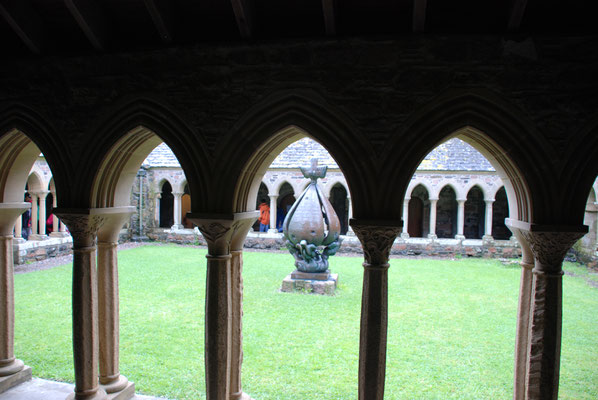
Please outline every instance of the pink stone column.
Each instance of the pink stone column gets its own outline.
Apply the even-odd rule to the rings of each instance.
[[[531,300],[534,260],[533,254],[529,245],[519,227],[526,229],[530,225],[513,219],[506,219],[506,224],[516,237],[521,247],[522,252],[520,286],[517,316],[517,325],[516,329],[514,371],[514,383],[513,400],[521,400],[525,399],[526,387],[526,381],[528,361],[529,323]]]
[[[273,233],[278,233],[278,230],[276,229],[277,217],[277,203],[278,195],[269,194],[270,202],[270,227],[269,231]]]
[[[74,395],[69,398],[85,400],[102,400],[107,399],[106,392],[98,386],[98,314],[97,293],[96,250],[95,240],[97,231],[104,221],[101,216],[92,214],[92,210],[86,209],[59,209],[54,211],[68,227],[73,239],[73,277],[72,298],[73,340],[75,383]]]
[[[29,203],[24,202],[22,203],[0,203],[0,320],[2,323],[0,325],[0,378],[7,377],[19,373],[24,367],[23,362],[15,357],[14,352],[14,324],[15,320],[14,301],[14,294],[13,235],[12,233],[15,222],[26,209],[30,207]]]
[[[457,223],[457,234],[454,238],[462,240],[465,239],[464,233],[465,209],[465,204],[466,200],[462,199],[458,199],[457,202],[458,202]]]
[[[206,286],[205,341],[206,384],[207,400],[226,400],[244,398],[240,385],[240,366],[242,361],[241,322],[242,309],[241,304],[242,299],[241,294],[242,287],[241,274],[241,260],[237,255],[234,269],[231,252],[233,244],[237,251],[252,223],[258,217],[256,212],[232,214],[226,219],[219,215],[214,216],[189,213],[187,218],[198,226],[208,245]]]
[[[52,228],[54,236],[55,236],[56,233],[59,232],[59,218],[55,215],[54,214],[53,221],[53,226]],[[57,201],[56,192],[52,192],[53,198],[53,208],[54,210],[57,206]]]
[[[94,212],[101,213],[104,221],[97,234],[98,240],[97,268],[98,278],[98,307],[99,345],[99,381],[102,388],[110,395],[119,393],[119,400],[129,399],[134,396],[134,384],[119,372],[119,295],[117,250],[119,234],[123,226],[135,211],[135,207],[111,207],[113,208],[95,209]]]
[[[494,200],[485,200],[485,233],[483,239],[487,240],[491,240],[493,239],[492,234],[493,212],[493,204]]]
[[[410,197],[406,197],[403,202],[403,212],[402,216],[403,224],[402,230],[401,237],[405,239],[409,238],[408,227],[409,209],[409,205]]]
[[[31,221],[30,219],[31,227],[31,233],[30,237],[32,236],[37,237],[39,231],[38,230],[38,197],[36,193],[31,193],[32,202],[31,213]]]
[[[527,224],[519,222],[516,226],[522,236],[529,245],[534,256],[534,263],[531,293],[530,311],[528,333],[526,378],[525,387],[525,399],[543,399],[556,400],[558,396],[562,317],[562,263],[567,252],[575,242],[585,234],[588,230],[586,226],[572,226]]]
[[[231,313],[232,317],[231,330],[231,358],[230,381],[230,400],[239,400],[250,399],[250,397],[242,391],[241,373],[243,357],[242,339],[243,295],[243,280],[242,276],[243,266],[243,245],[246,237],[253,224],[257,219],[260,213],[256,211],[242,214],[242,218],[238,218],[239,222],[231,240]]]
[[[359,400],[382,400],[384,395],[387,337],[388,307],[388,263],[390,250],[395,239],[401,230],[401,221],[365,221],[352,219],[351,224],[363,247],[365,261],[362,297],[359,362],[359,383],[358,396]]]
[[[38,193],[39,203],[39,207],[38,230],[38,236],[42,237],[46,236],[46,198],[49,192],[50,191],[42,191]]]

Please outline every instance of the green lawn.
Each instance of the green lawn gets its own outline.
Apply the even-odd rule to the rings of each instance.
[[[519,267],[488,260],[476,259],[445,261],[418,259],[392,259],[389,274],[389,315],[386,399],[507,399],[512,397],[513,352],[519,277]],[[331,270],[339,273],[340,287],[335,297],[278,293],[281,280],[293,269],[291,255],[247,252],[244,265],[244,344],[243,389],[257,399],[356,399],[357,388],[360,302],[362,278],[361,258],[337,257],[331,258]],[[203,317],[205,286],[205,250],[173,246],[146,246],[119,252],[121,312],[121,372],[135,382],[139,392],[177,399],[204,399]],[[73,381],[70,304],[71,265],[64,265],[55,269],[16,275],[16,355],[33,368],[34,376],[67,381]],[[560,390],[560,399],[598,399],[598,290],[587,283],[596,277],[576,265],[567,265],[566,269],[577,275],[564,277],[563,335]]]

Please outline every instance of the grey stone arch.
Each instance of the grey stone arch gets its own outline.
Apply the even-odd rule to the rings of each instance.
[[[189,186],[190,193],[204,193],[207,187],[207,171],[211,170],[203,137],[165,103],[153,98],[135,96],[125,99],[112,108],[105,111],[101,118],[95,121],[90,135],[93,139],[85,148],[89,151],[82,154],[82,171],[97,171],[92,177],[81,175],[77,177],[77,181],[81,182],[79,196],[84,203],[97,208],[105,207],[126,206],[130,204],[130,189],[141,164],[153,149],[163,142],[171,149],[181,166]],[[201,207],[203,196],[192,196],[193,207]]]
[[[594,256],[597,250],[598,216],[598,206],[596,192],[596,180],[588,195],[585,209],[584,222],[583,220],[584,225],[588,226],[588,232],[581,240],[581,250],[585,255]]]
[[[466,200],[464,206],[464,236],[468,239],[480,239],[484,236],[485,230],[485,216],[486,212],[485,193],[481,186],[476,184],[469,189],[466,196]]]
[[[411,192],[410,196],[408,214],[407,229],[410,237],[425,237],[429,234],[430,212],[430,200],[429,202],[430,193],[426,186],[422,183],[418,183]]]
[[[239,212],[251,210],[259,185],[268,167],[279,153],[290,144],[299,139],[308,136],[317,141],[330,153],[346,178],[354,207],[354,215],[358,215],[360,211],[365,215],[369,208],[370,191],[377,186],[375,180],[367,176],[369,171],[373,171],[372,161],[375,157],[371,146],[355,128],[351,117],[336,109],[315,91],[307,89],[296,89],[278,92],[269,96],[246,112],[234,126],[227,140],[222,140],[217,148],[218,160],[224,163],[221,167],[223,177],[230,178],[230,184],[220,185],[225,189],[220,192],[222,199],[219,205],[230,204],[226,209],[218,208],[224,212]],[[226,202],[232,199],[232,204]]]
[[[159,210],[159,217],[158,226],[164,228],[171,228],[174,223],[174,201],[173,188],[171,183],[166,179],[162,179],[158,185],[160,191]]]
[[[494,197],[492,219],[492,235],[495,240],[509,240],[512,234],[508,227],[505,224],[505,219],[510,217],[508,199],[506,191],[504,186],[501,186],[496,192]]]
[[[69,148],[62,140],[43,116],[33,109],[26,105],[18,103],[0,104],[0,172],[0,203],[17,202],[22,202],[25,187],[31,170],[40,153],[43,153],[53,176],[56,189],[59,193],[59,198],[70,195],[70,187],[69,180],[73,165],[69,157]],[[43,183],[43,177],[39,179]]]
[[[436,235],[440,238],[453,238],[457,233],[457,214],[458,210],[457,191],[452,185],[448,184],[443,186],[439,192],[436,208]]]

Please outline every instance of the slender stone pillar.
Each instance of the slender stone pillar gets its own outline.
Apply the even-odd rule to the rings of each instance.
[[[14,325],[15,319],[14,305],[13,238],[13,229],[15,222],[25,210],[31,207],[29,203],[24,202],[20,203],[0,203],[0,393],[15,385],[31,378],[31,369],[24,366],[23,362],[14,356]]]
[[[359,365],[359,385],[358,396],[359,400],[383,400],[384,394],[387,336],[388,308],[388,262],[390,250],[395,239],[401,230],[401,221],[365,221],[352,219],[351,224],[363,247],[365,262],[363,263],[364,271],[361,317]]]
[[[117,250],[119,234],[122,227],[130,218],[135,211],[135,207],[112,207],[114,208],[96,209],[95,212],[101,212],[104,219],[104,222],[98,231],[98,246],[97,263],[98,285],[98,316],[99,338],[99,381],[102,388],[110,395],[118,393],[117,399],[122,400],[133,398],[134,394],[134,384],[119,372],[119,304]]]
[[[530,315],[528,332],[527,361],[525,389],[527,399],[558,399],[562,315],[562,263],[567,252],[575,242],[588,231],[587,226],[564,226],[527,224],[519,221],[509,221],[511,226],[516,227],[531,249],[535,259],[531,291]]]
[[[245,237],[250,225],[257,219],[258,212],[247,212],[227,215],[217,214],[217,215],[190,213],[186,216],[199,228],[208,245],[206,287],[205,333],[205,363],[207,400],[230,400],[232,395],[238,396],[240,389],[240,369],[241,355],[240,316],[241,312],[239,291],[241,289],[239,265],[235,266],[237,281],[233,282],[231,249],[234,238]],[[233,339],[236,343],[237,350],[233,351]],[[238,293],[233,296],[233,286]],[[238,317],[238,321],[233,322],[234,315]],[[237,359],[233,366],[233,355]],[[232,334],[234,326],[236,333]]]
[[[458,199],[457,202],[458,202],[457,217],[457,234],[454,238],[461,240],[465,239],[464,233],[465,211],[465,204],[466,200],[462,199]]]
[[[506,219],[506,224],[517,239],[522,249],[522,254],[519,298],[517,316],[517,323],[515,345],[514,387],[513,400],[525,400],[528,357],[529,329],[529,323],[533,275],[532,270],[534,266],[534,258],[529,244],[517,226],[520,221],[510,219]]]
[[[155,212],[154,216],[155,222],[155,226],[159,227],[160,225],[160,205],[161,193],[157,193],[155,199]]]
[[[101,215],[94,215],[91,209],[62,209],[58,208],[54,211],[68,227],[73,239],[73,278],[72,301],[74,367],[75,377],[75,385],[74,394],[70,395],[68,399],[102,400],[107,399],[106,392],[98,386],[98,311],[97,298],[96,251],[95,241],[96,233],[105,220]]]
[[[483,240],[493,240],[492,234],[493,212],[493,204],[494,200],[485,200],[485,233],[483,237]]]
[[[243,264],[243,245],[248,232],[259,215],[257,211],[252,214],[247,212],[245,219],[240,219],[231,241],[231,313],[232,317],[231,330],[231,358],[230,381],[230,400],[248,400],[251,398],[242,391],[241,373],[243,357],[242,342],[242,324],[243,310],[242,306],[243,296],[243,280],[242,276]]]
[[[39,203],[39,207],[38,230],[38,235],[42,238],[46,236],[46,198],[49,192],[50,191],[42,191],[38,193]]]
[[[431,198],[429,199],[430,203],[430,212],[429,231],[428,238],[432,239],[436,239],[437,238],[436,231],[436,225],[437,205],[438,199]]]
[[[59,232],[59,219],[54,213],[53,221],[53,225],[52,230],[53,230],[52,234],[57,234],[55,233]],[[57,200],[56,193],[54,192],[52,192],[53,198],[53,208],[54,210],[57,206]]]
[[[30,221],[31,227],[31,233],[28,240],[34,239],[38,234],[38,197],[36,193],[30,193],[31,195],[32,200],[31,205],[32,203],[31,212],[31,217]],[[31,236],[35,236],[32,239]]]
[[[19,217],[16,218],[14,226],[14,241],[18,243],[19,242],[23,242],[24,240],[22,237],[22,219],[19,214]]]
[[[277,200],[279,195],[269,194],[270,202],[270,227],[269,232],[274,233],[278,233],[278,230],[276,226],[277,222]]]
[[[352,203],[351,198],[350,196],[347,196],[347,211],[348,217],[347,221],[349,221],[352,219],[353,215]],[[354,232],[350,224],[349,224],[348,228],[347,235],[354,235]]]
[[[183,227],[181,223],[182,198],[183,193],[175,192],[173,192],[174,200],[174,208],[173,206],[174,212],[174,224],[172,228],[177,229],[182,229]]]
[[[401,237],[405,239],[409,238],[408,228],[409,210],[409,205],[410,197],[406,197],[404,200],[403,205],[403,212],[402,217],[403,225],[402,230]]]

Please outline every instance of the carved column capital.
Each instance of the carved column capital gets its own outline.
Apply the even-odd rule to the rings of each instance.
[[[364,253],[365,263],[372,265],[382,265],[388,263],[389,256],[392,245],[397,236],[401,232],[402,226],[402,221],[389,221],[385,220],[375,221],[366,221],[351,219],[350,224],[362,245]]]
[[[68,228],[73,238],[73,244],[74,248],[90,247],[94,246],[96,234],[105,221],[105,217],[97,214],[92,214],[92,209],[68,209],[58,208],[54,210],[54,212]]]
[[[250,212],[229,214],[228,215],[216,214],[205,214],[191,213],[187,214],[187,218],[195,224],[201,232],[207,242],[210,256],[220,256],[230,254],[231,250],[241,250],[248,231],[259,215],[257,211]]]
[[[588,227],[583,225],[572,226],[562,225],[544,225],[525,223],[525,222],[508,219],[506,224],[516,236],[520,242],[522,238],[529,246],[536,260],[536,269],[548,272],[556,272],[560,271],[562,262],[568,250],[588,231]]]
[[[0,203],[0,234],[5,236],[9,235],[12,236],[12,230],[17,218],[24,212],[31,207],[31,203],[25,202],[18,202],[14,203]]]

